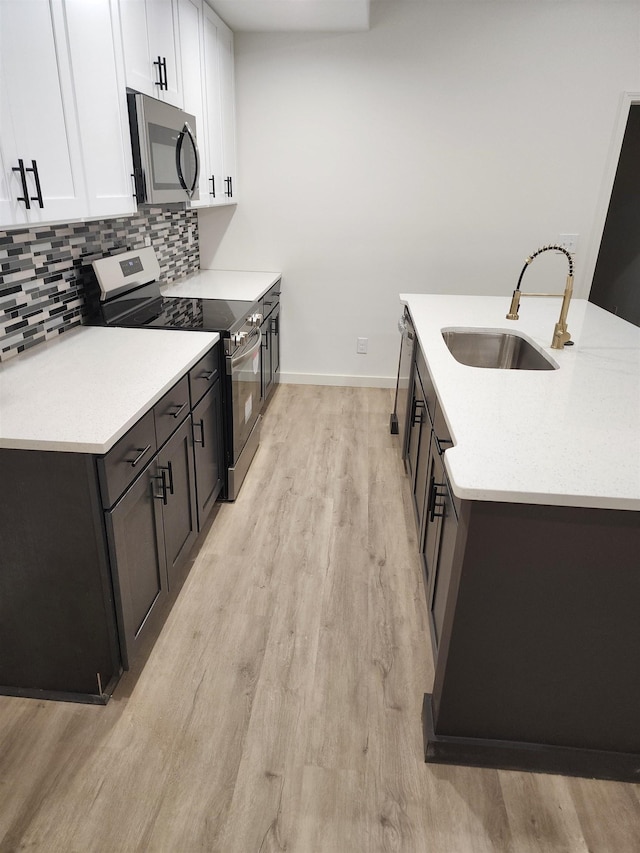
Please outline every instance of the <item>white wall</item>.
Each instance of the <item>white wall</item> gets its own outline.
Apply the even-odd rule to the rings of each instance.
[[[505,294],[505,310],[525,257],[563,232],[580,234],[576,263],[576,294],[589,294],[583,267],[593,229],[622,91],[640,89],[640,4],[601,2],[426,3],[374,2],[370,32],[343,34],[237,34],[236,65],[240,202],[236,208],[200,212],[200,246],[202,267],[283,270],[282,379],[391,385],[397,367],[399,292]],[[567,271],[563,256],[550,253],[538,258],[527,273],[527,287],[560,289]],[[369,337],[369,354],[356,355],[356,336]]]

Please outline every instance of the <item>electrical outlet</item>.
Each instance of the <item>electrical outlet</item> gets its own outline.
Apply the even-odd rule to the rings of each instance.
[[[577,250],[578,239],[579,235],[577,234],[559,234],[559,245],[566,249],[569,253],[574,254]]]
[[[366,354],[368,345],[368,338],[363,337],[359,337],[357,340],[357,354]]]

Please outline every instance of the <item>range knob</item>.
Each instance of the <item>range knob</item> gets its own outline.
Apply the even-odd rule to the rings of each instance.
[[[249,316],[248,321],[251,326],[258,327],[262,324],[263,319],[263,315],[259,313],[256,313]]]
[[[235,346],[240,346],[245,343],[248,337],[248,332],[239,332],[232,335],[232,341]]]

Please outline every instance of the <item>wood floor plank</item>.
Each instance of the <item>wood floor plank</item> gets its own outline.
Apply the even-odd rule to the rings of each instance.
[[[500,771],[499,776],[503,796],[507,806],[507,812],[516,851],[522,853],[567,853],[567,851],[587,853],[591,850],[583,836],[580,823],[568,782],[565,777],[506,771]]]
[[[192,557],[190,573],[155,645],[123,678],[106,708],[0,697],[0,853],[276,853],[636,853],[640,848],[640,786],[423,763],[421,717],[422,696],[432,688],[433,672],[426,607],[409,486],[389,424],[393,390],[283,385],[277,387],[264,418],[261,445],[236,503],[220,505]]]
[[[600,853],[636,853],[640,848],[640,823],[638,819],[637,793],[640,786],[614,782],[575,778],[566,781],[572,796],[588,850]]]

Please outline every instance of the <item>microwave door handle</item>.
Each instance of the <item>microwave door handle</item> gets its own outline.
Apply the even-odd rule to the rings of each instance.
[[[186,192],[189,198],[191,198],[197,185],[199,174],[199,153],[195,136],[192,131],[188,123],[185,122],[183,129],[180,134],[176,148],[176,165],[178,177],[181,185]],[[191,187],[187,186],[182,170],[181,163],[181,159],[182,147],[184,143],[185,135],[189,137],[195,154],[195,168],[193,181]]]

